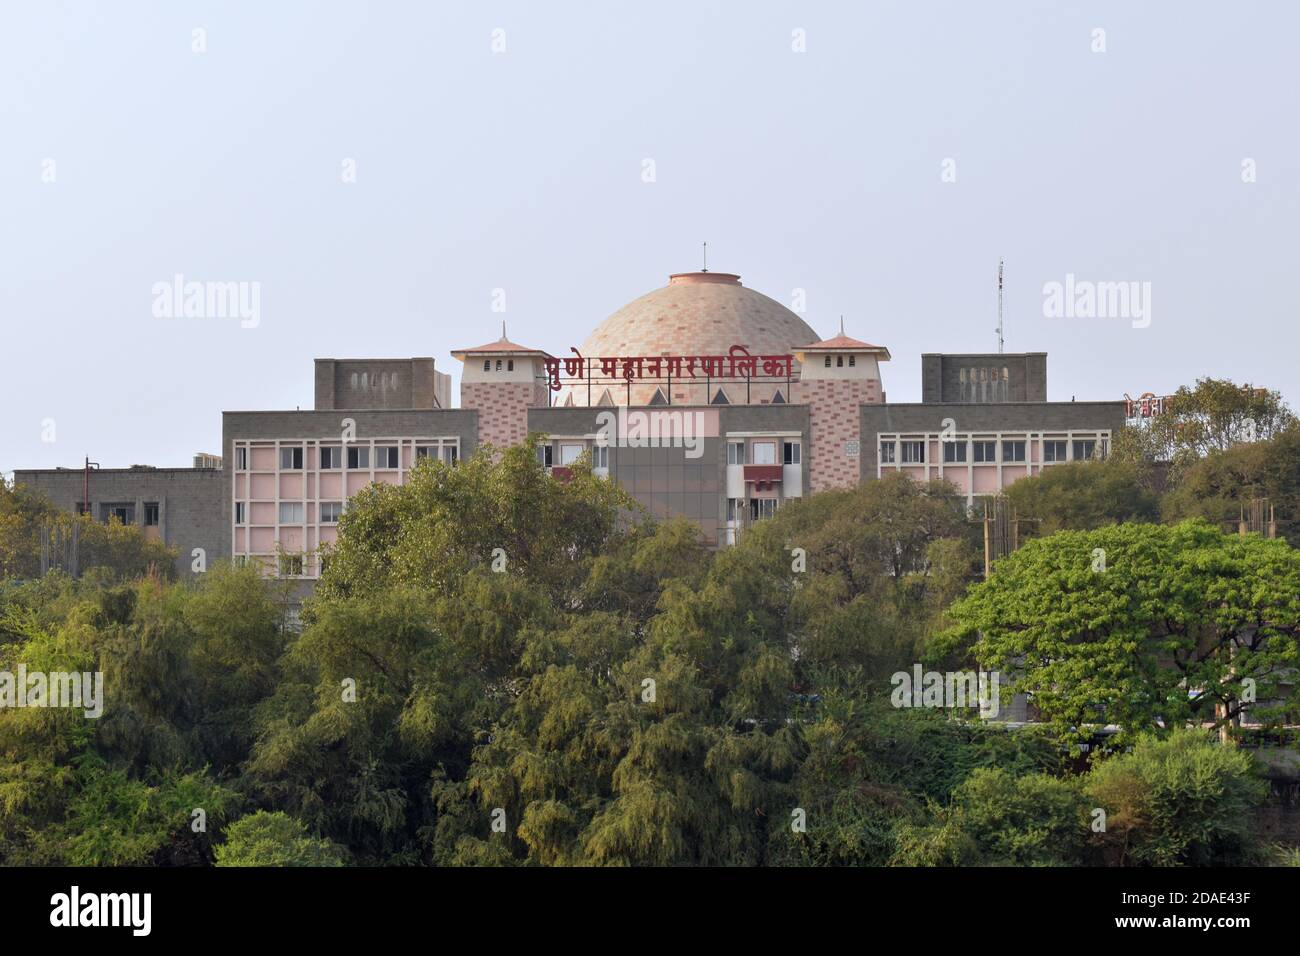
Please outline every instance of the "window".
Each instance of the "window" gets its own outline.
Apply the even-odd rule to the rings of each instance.
[[[836,367],[843,367],[844,363],[844,358],[842,355],[836,357]]]
[[[967,459],[967,445],[965,441],[945,441],[943,444],[943,462],[948,463],[965,462]]]
[[[487,372],[491,371],[491,360],[484,360],[484,371]]]
[[[302,524],[304,515],[302,502],[281,502],[279,506],[279,522],[282,524]]]
[[[1026,442],[1023,440],[1004,440],[1002,443],[1002,459],[1004,463],[1011,462],[1024,462],[1026,459]]]
[[[320,502],[320,522],[323,524],[336,524],[342,512],[342,502],[332,501]]]
[[[383,469],[394,469],[399,468],[399,449],[393,446],[375,447],[375,452],[376,458],[375,467]]]
[[[320,469],[325,470],[337,469],[341,467],[341,448],[336,446],[320,447]]]
[[[848,358],[849,367],[855,367],[855,362],[856,356],[850,355]]]
[[[160,508],[159,503],[145,503],[144,508],[144,522],[145,526],[158,526],[160,522]]]
[[[1077,440],[1073,441],[1073,459],[1077,461],[1086,460],[1093,458],[1096,448],[1096,441],[1092,439],[1086,440]]]
[[[983,462],[996,462],[996,441],[972,441],[973,455],[973,460],[978,463]]]
[[[513,360],[507,360],[507,371],[514,371],[514,364]]]
[[[455,464],[458,460],[458,448],[454,445],[447,445],[442,447],[442,457],[445,462],[449,464]]]
[[[924,463],[925,459],[925,441],[904,441],[900,443],[902,447],[902,461],[905,463]]]
[[[1063,462],[1067,460],[1067,453],[1066,442],[1063,440],[1045,440],[1043,443],[1043,460],[1046,462]]]
[[[282,576],[301,576],[303,572],[303,559],[302,555],[293,555],[283,554],[279,556],[279,574]]]
[[[602,445],[597,445],[592,448],[593,469],[608,469],[608,446]]]
[[[883,464],[892,464],[896,462],[896,451],[897,447],[894,441],[884,441],[880,443],[880,462]]]
[[[762,499],[750,499],[750,514],[751,520],[756,521],[765,518],[772,517],[777,507],[777,500],[774,498],[766,498]]]
[[[549,444],[545,444],[537,447],[537,453],[539,461],[544,468],[551,469],[553,462],[553,447]]]
[[[414,452],[416,461],[426,458],[431,457],[431,446],[425,445],[417,445]]]
[[[285,447],[280,449],[280,466],[281,470],[301,470],[303,466],[303,447]]]
[[[134,504],[106,504],[101,506],[102,521],[108,523],[115,519],[125,525],[133,525],[135,521]]]
[[[584,446],[580,444],[565,443],[560,445],[560,465],[565,466],[573,465],[582,454],[584,450]]]
[[[776,443],[769,441],[762,441],[753,443],[753,463],[757,465],[771,465],[776,463]]]
[[[745,445],[744,441],[732,441],[727,444],[728,454],[728,465],[742,465],[746,464]]]
[[[499,371],[502,369],[502,359],[497,359],[496,362],[496,370]]]
[[[369,469],[370,465],[370,451],[369,447],[349,447],[347,450],[347,467],[350,469]]]
[[[248,464],[248,449],[245,447],[239,447],[235,449],[235,470],[247,470]]]
[[[237,525],[242,525],[246,523],[246,504],[243,502],[236,502],[234,520]]]
[[[782,463],[785,465],[797,465],[801,463],[801,444],[797,441],[786,441],[782,443]]]

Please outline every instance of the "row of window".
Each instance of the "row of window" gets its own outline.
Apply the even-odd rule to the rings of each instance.
[[[845,363],[845,355],[836,356],[836,367],[843,367]],[[855,355],[848,355],[848,367],[855,367]],[[832,366],[832,356],[826,355],[824,365],[828,368]]]
[[[492,360],[488,359],[484,361],[484,371],[488,372],[492,370]],[[514,362],[511,358],[506,361],[506,371],[514,371]],[[495,365],[497,371],[502,371],[502,359],[497,359]]]
[[[136,517],[135,505],[131,503],[108,503],[100,505],[100,521],[107,523],[115,518],[123,525],[134,525]],[[146,502],[143,507],[144,513],[144,526],[153,527],[160,525],[160,504],[156,502]],[[77,514],[85,514],[85,503],[77,503]]]
[[[300,502],[280,502],[279,507],[279,523],[283,525],[302,524],[304,520],[304,504]],[[343,502],[335,501],[324,501],[319,503],[320,524],[336,524],[343,511]],[[243,502],[235,502],[235,524],[242,525],[247,524],[247,504]]]
[[[745,506],[745,499],[727,498],[726,518],[727,522],[736,522],[741,520],[748,510],[750,522],[772,517],[779,506],[779,501],[774,498],[759,498],[749,499],[747,510]]]
[[[608,446],[593,445],[589,450],[585,444],[577,443],[559,443],[559,462],[561,466],[567,467],[575,463],[586,451],[591,450],[592,469],[608,469]],[[549,444],[538,445],[537,452],[538,458],[543,467],[549,469],[553,467],[555,463],[554,447]]]
[[[942,456],[944,464],[968,462],[968,447],[971,460],[976,463],[997,463],[998,442],[994,440],[942,441]],[[893,464],[900,461],[905,464],[925,464],[927,441],[921,440],[885,441],[880,444],[880,463]],[[1003,463],[1022,463],[1026,461],[1027,442],[1023,440],[1002,440],[1001,445]],[[1056,463],[1072,460],[1067,456],[1067,447],[1070,443],[1065,440],[1043,440],[1043,462]],[[1077,461],[1090,459],[1096,456],[1098,448],[1097,439],[1073,439],[1073,460]],[[1105,457],[1105,442],[1101,447],[1101,457]]]
[[[729,465],[743,465],[747,464],[764,465],[776,465],[776,441],[760,441],[752,443],[752,461],[746,461],[746,443],[742,441],[728,441],[727,446],[727,461]],[[797,465],[801,463],[801,442],[792,440],[781,441],[781,465]]]
[[[320,470],[336,470],[343,467],[344,455],[346,450],[346,468],[353,470],[367,470],[371,469],[372,449],[368,446],[327,446],[318,448]],[[416,445],[415,450],[416,460],[432,457],[451,463],[458,461],[458,449],[454,446]],[[400,449],[395,446],[378,446],[373,449],[374,469],[398,469],[400,465]],[[303,470],[305,449],[301,447],[281,447],[279,464],[281,471]],[[248,448],[235,448],[235,470],[248,470]]]

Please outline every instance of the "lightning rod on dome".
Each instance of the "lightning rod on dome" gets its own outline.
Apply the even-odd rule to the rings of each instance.
[[[702,242],[703,249],[703,253],[702,272],[708,273],[707,264],[707,242]]]

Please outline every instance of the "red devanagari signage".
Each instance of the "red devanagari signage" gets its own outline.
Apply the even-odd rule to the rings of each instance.
[[[793,354],[752,356],[744,346],[733,344],[725,355],[649,356],[584,358],[576,348],[570,348],[575,357],[562,359],[548,356],[545,361],[551,391],[558,391],[562,387],[561,366],[570,382],[620,379],[629,383],[639,380],[651,380],[695,378],[789,378],[792,373]]]
[[[1169,396],[1157,396],[1150,392],[1145,392],[1135,400],[1126,393],[1124,395],[1126,406],[1126,418],[1151,418],[1164,413]]]

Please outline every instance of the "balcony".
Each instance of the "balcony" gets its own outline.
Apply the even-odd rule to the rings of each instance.
[[[774,464],[768,465],[747,464],[742,467],[745,484],[754,483],[756,490],[765,490],[782,481],[783,466]]]

